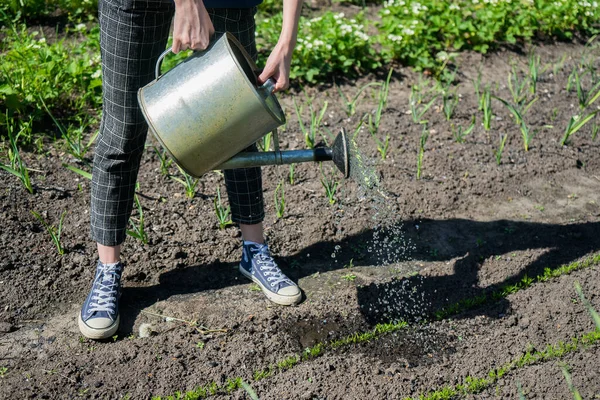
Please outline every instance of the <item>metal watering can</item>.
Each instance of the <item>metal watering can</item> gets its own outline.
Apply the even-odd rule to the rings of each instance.
[[[231,33],[226,33],[217,40],[213,41],[205,51],[194,54],[164,74],[159,74],[162,61],[171,49],[166,50],[159,58],[156,65],[155,80],[138,90],[138,101],[150,130],[178,165],[193,176],[198,177],[213,169],[226,169],[316,161],[332,161],[345,176],[349,177],[349,143],[343,128],[331,147],[318,147],[313,149],[280,151],[276,128],[285,122],[285,116],[277,99],[273,93],[274,81],[268,80],[263,86],[257,87],[256,65],[236,38]],[[240,152],[269,132],[273,132],[275,151],[263,152]]]

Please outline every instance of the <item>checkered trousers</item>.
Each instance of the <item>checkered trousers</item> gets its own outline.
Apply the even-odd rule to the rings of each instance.
[[[137,102],[137,90],[154,79],[154,69],[159,56],[166,46],[174,10],[174,3],[170,0],[99,0],[99,10],[101,51],[103,79],[103,111],[99,137],[95,150],[91,195],[91,234],[94,241],[107,246],[119,245],[124,241],[129,217],[132,210],[135,187],[141,158],[147,135],[147,126]],[[233,222],[248,224],[260,223],[264,217],[261,171],[259,167],[224,171]],[[254,9],[209,9],[209,13],[217,34],[228,31],[235,35],[252,57],[256,58],[256,47],[254,39]],[[257,151],[254,144],[247,150]]]

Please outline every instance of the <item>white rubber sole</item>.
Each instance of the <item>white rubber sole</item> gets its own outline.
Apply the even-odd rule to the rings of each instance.
[[[250,279],[260,287],[262,291],[268,299],[274,303],[281,305],[287,306],[294,305],[299,303],[302,295],[300,291],[297,295],[289,296],[281,295],[274,293],[269,290],[257,279],[246,271],[240,264],[239,267],[240,272],[245,276]]]
[[[113,324],[106,328],[102,329],[97,329],[89,327],[81,318],[81,312],[79,312],[78,317],[78,324],[80,332],[87,338],[97,340],[102,339],[106,339],[111,337],[115,334],[118,329],[120,321],[120,316],[117,317]]]

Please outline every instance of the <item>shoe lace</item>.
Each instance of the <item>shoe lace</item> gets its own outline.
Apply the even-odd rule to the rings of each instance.
[[[107,265],[102,267],[100,272],[95,280],[91,300],[89,304],[89,312],[102,312],[102,311],[111,313],[115,311],[120,277],[120,272],[118,265]]]
[[[257,264],[264,275],[273,287],[281,283],[286,283],[291,284],[291,282],[287,276],[282,272],[270,254],[267,245],[260,245],[258,253],[254,256]]]

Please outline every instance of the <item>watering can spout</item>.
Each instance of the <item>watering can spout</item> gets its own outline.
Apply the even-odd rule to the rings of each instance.
[[[318,147],[311,149],[297,150],[258,152],[243,152],[236,155],[215,168],[218,170],[227,169],[244,168],[269,165],[278,165],[307,162],[333,161],[334,164],[347,179],[350,175],[349,150],[350,148],[345,129],[342,128],[331,147]]]

